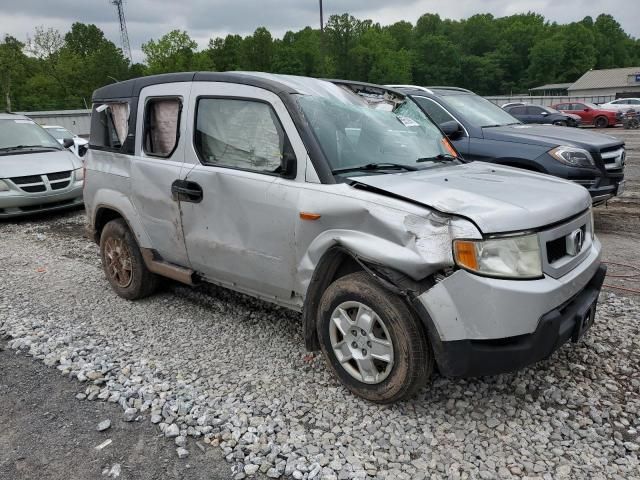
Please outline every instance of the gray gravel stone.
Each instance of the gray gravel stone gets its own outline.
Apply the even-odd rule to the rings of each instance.
[[[108,419],[99,422],[96,429],[98,431],[104,431],[110,428],[111,426],[111,421]]]
[[[189,451],[182,447],[180,447],[176,449],[176,452],[178,456],[178,458],[183,459],[188,457],[189,455]]]

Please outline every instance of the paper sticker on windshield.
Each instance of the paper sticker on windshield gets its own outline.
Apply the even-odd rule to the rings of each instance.
[[[22,119],[17,119],[13,122],[20,124],[33,124],[34,122],[32,120]]]
[[[400,121],[401,123],[407,127],[418,127],[421,125],[411,118],[406,116],[397,115],[397,117]]]

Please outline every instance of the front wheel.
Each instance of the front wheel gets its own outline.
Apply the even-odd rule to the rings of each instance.
[[[565,121],[555,121],[553,124],[553,125],[558,126],[567,126],[567,122]]]
[[[410,397],[423,386],[432,374],[434,363],[433,354],[422,325],[399,297],[383,288],[364,271],[342,277],[328,287],[321,299],[318,316],[318,333],[322,350],[331,369],[350,391],[368,400],[378,403],[390,403]]]

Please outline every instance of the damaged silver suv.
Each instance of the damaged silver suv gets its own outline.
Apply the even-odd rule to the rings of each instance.
[[[594,236],[590,194],[583,187],[561,179],[502,166],[462,160],[439,128],[399,92],[375,85],[256,73],[200,73],[160,74],[105,86],[94,93],[90,148],[86,158],[85,200],[89,224],[100,247],[106,277],[119,296],[133,300],[152,294],[161,276],[192,284],[209,281],[301,312],[306,348],[323,351],[330,368],[349,390],[371,401],[386,403],[406,398],[425,385],[435,368],[449,376],[475,376],[511,371],[545,358],[569,340],[577,341],[593,323],[597,299],[605,273],[599,240]]]

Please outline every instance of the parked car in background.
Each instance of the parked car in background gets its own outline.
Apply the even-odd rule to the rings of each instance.
[[[14,114],[0,114],[0,219],[28,214],[63,209],[83,204],[83,171],[81,161],[67,149],[73,145],[72,139],[66,139],[62,146],[45,130],[27,117]]]
[[[444,130],[465,159],[485,161],[544,173],[571,180],[587,188],[596,204],[622,193],[624,186],[624,165],[626,156],[624,143],[613,137],[582,129],[564,128],[546,125],[525,125],[498,106],[466,89],[450,87],[433,87],[399,86],[400,90],[407,95]]]
[[[61,126],[51,125],[42,125],[42,127],[56,139],[62,145],[65,139],[72,139],[74,143],[70,149],[76,156],[80,157],[84,156],[86,149],[82,148],[88,145],[88,140],[84,139]]]
[[[511,105],[513,106],[503,107],[503,109],[525,124],[547,124],[559,126],[566,126],[575,127],[579,126],[580,121],[580,117],[572,114],[565,114],[550,107],[535,105]]]
[[[501,108],[506,109],[507,107],[518,106],[526,105],[526,103],[524,102],[512,102],[508,103],[501,105]]]
[[[322,350],[330,369],[349,390],[369,400],[387,404],[410,396],[426,384],[437,364],[442,375],[473,376],[514,370],[546,357],[569,340],[578,341],[591,326],[606,269],[601,263],[601,246],[593,230],[588,191],[570,182],[521,170],[462,160],[438,127],[402,93],[374,85],[257,73],[186,72],[146,77],[108,85],[94,92],[86,191],[88,223],[99,246],[105,274],[115,292],[130,301],[152,294],[161,275],[187,283],[211,282],[302,312],[303,337],[309,350]]]
[[[605,103],[599,105],[603,108],[625,112],[632,109],[640,112],[640,98],[626,98],[624,99],[620,99]]]
[[[577,115],[581,118],[581,125],[592,125],[598,128],[612,127],[621,121],[621,112],[613,109],[609,109],[587,102],[567,102],[554,105],[552,107],[564,113],[569,113]]]

